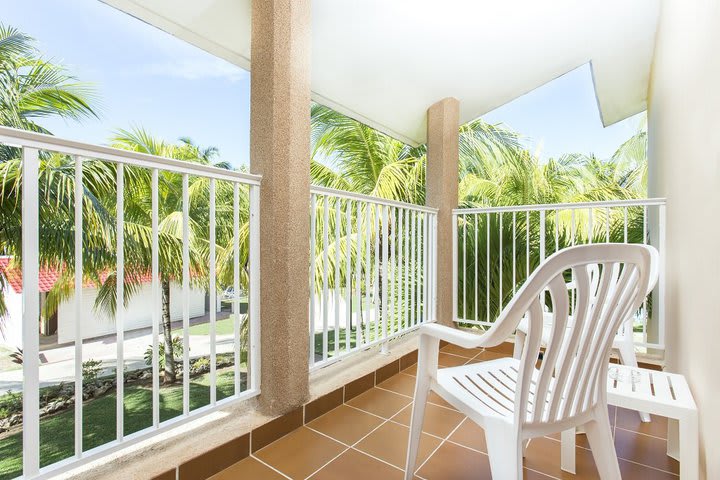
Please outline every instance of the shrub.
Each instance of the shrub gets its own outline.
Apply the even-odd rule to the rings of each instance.
[[[82,363],[82,369],[83,383],[93,383],[97,380],[98,376],[102,370],[102,366],[103,362],[99,360],[90,359]]]
[[[178,363],[183,356],[184,351],[181,337],[175,336],[172,341],[173,358],[176,364]],[[164,370],[165,366],[165,346],[164,342],[160,342],[158,346],[158,361],[160,370]],[[145,364],[152,367],[152,345],[149,345],[144,355]]]
[[[10,390],[4,395],[0,396],[0,419],[7,418],[16,413],[22,413],[22,393],[16,393]]]

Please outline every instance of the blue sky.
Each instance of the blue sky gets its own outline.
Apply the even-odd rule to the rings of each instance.
[[[249,153],[249,73],[95,0],[3,0],[0,22],[14,26],[37,39],[39,48],[46,56],[64,64],[80,79],[94,84],[100,97],[100,120],[87,120],[80,124],[56,119],[43,120],[42,124],[56,135],[92,143],[106,143],[112,132],[120,128],[141,126],[170,142],[187,135],[201,146],[218,146],[222,159],[236,165],[247,164]],[[505,123],[523,135],[525,144],[545,158],[571,152],[593,153],[602,158],[609,157],[618,146],[635,132],[638,119],[632,118],[607,128],[602,127],[597,109],[589,67],[584,66],[484,116],[487,121]]]

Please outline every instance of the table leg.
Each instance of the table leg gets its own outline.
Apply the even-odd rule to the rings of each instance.
[[[561,470],[574,474],[576,473],[576,432],[574,428],[561,432]]]
[[[679,420],[679,442],[680,464],[680,478],[684,480],[694,480],[699,478],[699,453],[698,422],[697,411],[691,411]]]

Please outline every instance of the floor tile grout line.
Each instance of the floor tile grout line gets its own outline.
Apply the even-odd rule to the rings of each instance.
[[[393,464],[387,461],[373,455],[360,449],[355,447],[352,447],[349,449],[355,451],[375,460],[385,464],[400,471],[404,473],[405,471],[404,469]]]
[[[375,388],[385,391],[397,394],[410,399],[414,401],[414,396],[410,396],[402,393],[397,392],[380,387],[376,386]],[[449,410],[456,412],[460,412],[457,409],[450,407],[445,406],[428,400],[427,403]]]
[[[309,475],[305,477],[304,476],[305,480],[309,479],[338,458],[345,453],[350,450],[349,446],[348,448],[346,448],[338,454],[325,463],[320,467]]]
[[[433,456],[442,446],[445,442],[448,439],[469,419],[466,417],[446,436],[444,440],[439,443],[438,445],[422,463],[419,467],[413,470],[413,475],[420,471],[422,468]],[[418,447],[419,449],[419,444]]]
[[[265,461],[258,457],[253,453],[251,453],[249,458],[252,458],[279,474],[288,479],[289,480],[293,480],[292,478]]]
[[[654,466],[641,463],[628,459],[617,456],[618,460],[620,460],[633,464],[651,469],[660,472],[678,477],[679,477],[679,473],[676,473],[665,470],[662,469]]]
[[[650,434],[633,430],[615,425],[613,430],[621,430],[625,432],[628,432],[636,434],[655,439],[662,440],[667,442],[667,438],[665,438]]]

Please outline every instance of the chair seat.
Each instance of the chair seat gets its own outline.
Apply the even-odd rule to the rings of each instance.
[[[482,417],[494,417],[513,422],[515,393],[520,365],[519,360],[512,358],[501,358],[462,366],[439,369],[437,375],[437,383],[441,390],[441,394],[446,400],[464,413],[472,412],[472,417],[482,424]],[[528,405],[532,405],[534,401],[534,381],[539,373],[536,369],[533,374],[533,381],[531,385]]]

